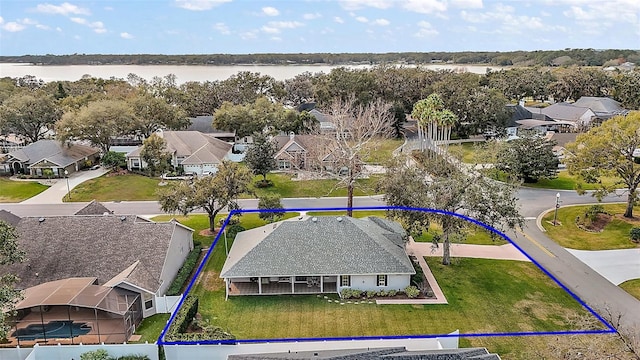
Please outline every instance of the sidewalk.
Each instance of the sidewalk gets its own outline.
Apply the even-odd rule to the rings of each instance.
[[[68,178],[52,179],[52,185],[46,190],[41,193],[20,203],[23,204],[63,204],[63,198],[68,195],[68,190],[74,188],[80,184],[88,180],[99,177],[107,173],[109,170],[102,167],[96,170],[81,171],[70,174]],[[70,201],[74,201],[72,197]]]

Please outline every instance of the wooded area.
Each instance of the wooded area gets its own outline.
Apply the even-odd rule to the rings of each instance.
[[[458,64],[479,64],[531,66],[537,65],[544,66],[563,65],[602,66],[612,59],[623,59],[636,63],[640,63],[640,52],[636,50],[610,49],[606,50],[584,49],[522,51],[502,52],[413,52],[391,53],[321,53],[299,54],[203,54],[181,55],[142,54],[128,55],[102,54],[40,55],[0,56],[0,62],[15,63],[29,63],[47,65],[86,65],[113,64],[150,65],[154,64],[193,65],[273,64],[278,65],[301,64],[320,64],[341,65],[357,63],[362,64],[379,64],[392,63],[425,64],[436,62],[448,62]],[[562,64],[556,63],[561,57]]]

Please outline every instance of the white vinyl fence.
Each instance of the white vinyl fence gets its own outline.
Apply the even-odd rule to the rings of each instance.
[[[146,355],[152,360],[159,360],[158,353],[158,347],[154,344],[120,344],[98,345],[63,345],[41,346],[37,344],[32,348],[22,348],[0,349],[0,360],[79,360],[82,353],[100,349],[104,349],[112,356],[117,357],[127,355]]]

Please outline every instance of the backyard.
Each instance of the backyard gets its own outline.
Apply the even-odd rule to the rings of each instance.
[[[464,333],[529,332],[565,330],[569,328],[568,318],[587,312],[573,299],[532,264],[527,262],[472,259],[456,259],[451,266],[441,266],[437,258],[426,259],[449,301],[449,305],[378,305],[366,303],[355,304],[346,302],[342,305],[314,295],[302,296],[260,296],[232,297],[225,302],[224,282],[218,276],[225,259],[224,246],[216,246],[192,292],[200,299],[200,314],[213,325],[220,326],[241,339],[267,338],[342,337],[376,335],[407,335],[448,333],[457,329]],[[462,346],[487,346],[490,350],[511,355],[503,358],[524,359],[531,346],[544,346],[544,341],[537,338],[510,337],[506,342],[504,338],[471,338],[461,339]],[[244,215],[246,225],[250,223],[248,215]]]
[[[34,181],[14,181],[7,178],[0,178],[0,203],[20,202],[36,195],[50,187]]]

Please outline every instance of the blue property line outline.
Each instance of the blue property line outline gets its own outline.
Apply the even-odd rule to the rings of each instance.
[[[326,341],[369,340],[410,339],[444,338],[453,337],[495,337],[518,336],[568,335],[616,333],[618,331],[600,315],[554,276],[503,232],[468,216],[443,210],[427,208],[418,208],[399,206],[368,206],[364,207],[285,208],[281,209],[237,209],[231,210],[219,230],[214,240],[185,291],[177,306],[164,327],[157,341],[157,345],[222,345],[248,343],[272,343]],[[230,220],[235,214],[267,212],[303,212],[326,211],[351,211],[374,210],[395,210],[427,212],[452,216],[465,220],[497,234],[511,244],[523,254],[534,264],[607,328],[602,330],[577,330],[534,332],[512,332],[451,334],[419,335],[356,336],[350,337],[281,338],[271,339],[200,340],[194,341],[164,341],[165,335],[208,260]]]

